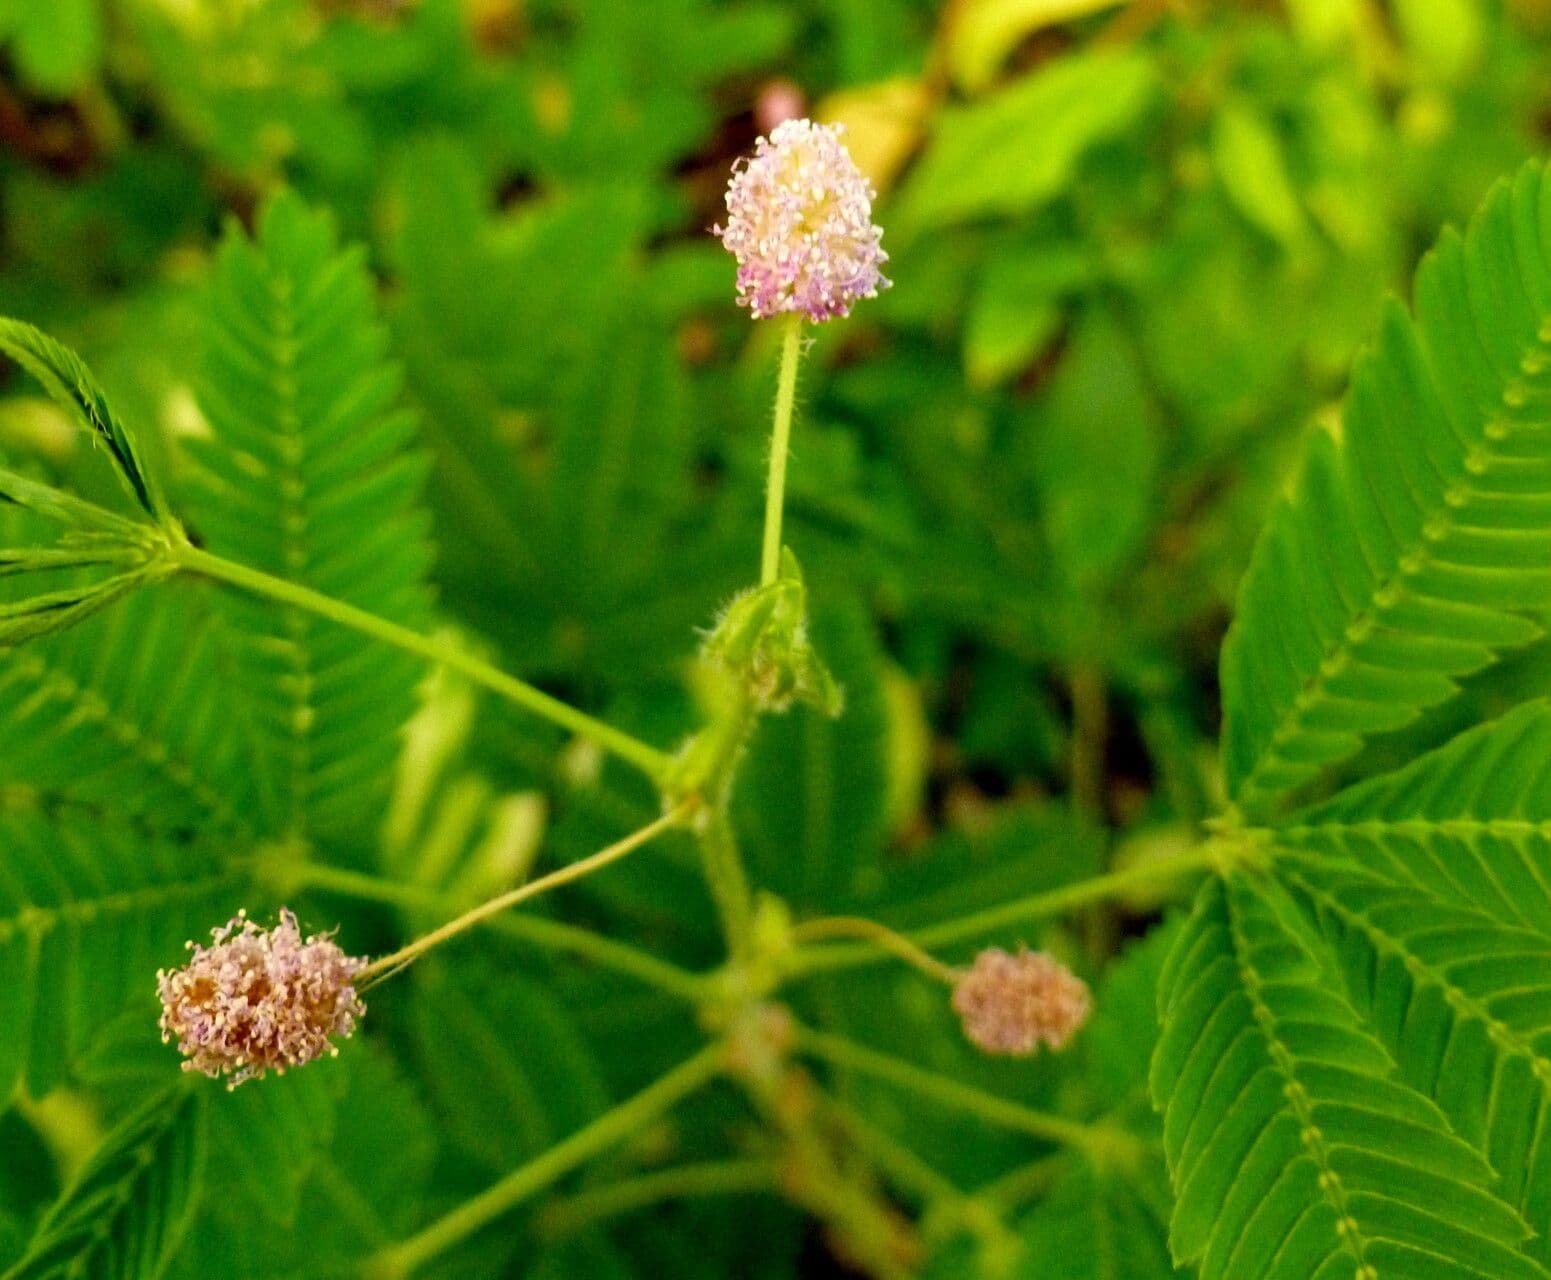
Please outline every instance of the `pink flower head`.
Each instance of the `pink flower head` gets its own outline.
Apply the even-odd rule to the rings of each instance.
[[[1062,1050],[1087,1019],[1092,1006],[1088,986],[1049,955],[1020,948],[1016,955],[994,947],[982,951],[954,989],[953,1008],[960,1015],[966,1037],[986,1053],[1025,1056],[1035,1053],[1043,1043],[1053,1050]]]
[[[157,973],[158,993],[163,1006],[160,1024],[164,1043],[176,1040],[187,1071],[198,1070],[212,1078],[229,1075],[231,1087],[335,1053],[331,1037],[349,1037],[365,1010],[353,982],[367,962],[347,955],[326,935],[301,936],[295,914],[282,908],[279,924],[267,931],[246,918],[245,911],[212,933],[213,945],[187,944],[193,956],[184,968]]]
[[[882,230],[871,222],[873,191],[842,143],[843,125],[818,125],[804,118],[784,121],[757,142],[754,156],[736,166],[726,194],[727,224],[714,229],[737,262],[738,301],[760,319],[788,311],[804,314],[816,323],[849,314],[852,304],[890,286],[879,270],[889,257],[880,246]]]

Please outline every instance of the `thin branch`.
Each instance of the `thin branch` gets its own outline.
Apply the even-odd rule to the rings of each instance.
[[[1004,1127],[1047,1141],[1093,1153],[1103,1144],[1090,1127],[1016,1103],[837,1036],[800,1026],[795,1037],[798,1051],[842,1068],[865,1074]]]
[[[776,582],[780,568],[785,487],[798,371],[803,345],[802,336],[803,316],[795,313],[781,318],[784,325],[769,465],[760,582],[763,587]]]
[[[908,942],[922,948],[936,948],[979,939],[1013,926],[1059,915],[1142,886],[1174,880],[1222,864],[1231,853],[1215,838],[1174,856],[1155,860],[1006,903],[909,933]],[[877,963],[889,954],[873,942],[808,949],[795,955],[789,970],[795,974],[842,970]]]
[[[526,710],[591,741],[642,771],[657,785],[664,781],[673,762],[673,757],[444,641],[429,637],[304,586],[262,572],[184,544],[170,549],[169,562],[181,569],[305,611],[458,672]]]
[[[704,1049],[631,1098],[511,1173],[413,1236],[381,1252],[368,1262],[364,1273],[376,1280],[404,1280],[426,1263],[482,1230],[568,1173],[643,1128],[719,1075],[726,1064],[726,1049],[719,1041]]]
[[[481,904],[397,951],[374,961],[360,972],[357,986],[363,990],[404,968],[426,952],[484,921],[536,896],[583,878],[639,849],[656,836],[677,825],[696,807],[696,801],[684,801],[655,821],[596,853]]]
[[[572,1236],[601,1220],[633,1213],[665,1201],[697,1197],[767,1193],[779,1190],[779,1172],[773,1160],[750,1158],[705,1162],[654,1171],[593,1188],[551,1203],[540,1213],[539,1228],[551,1240]]]
[[[956,985],[963,975],[960,970],[937,959],[902,935],[882,923],[859,917],[827,917],[797,924],[791,931],[792,941],[804,945],[836,938],[859,938],[873,943],[930,977],[951,986]]]
[[[491,920],[486,926],[491,932],[531,946],[572,954],[641,981],[688,1002],[697,1003],[705,996],[707,980],[636,947],[576,926],[538,916],[518,914]],[[310,863],[284,870],[284,888],[310,888],[359,900],[445,915],[460,910],[465,904],[452,897],[413,885],[342,868]]]

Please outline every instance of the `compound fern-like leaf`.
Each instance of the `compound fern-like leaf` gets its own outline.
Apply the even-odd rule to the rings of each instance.
[[[1538,635],[1539,626],[1524,615],[1551,592],[1551,176],[1537,162],[1495,192],[1463,236],[1448,231],[1418,271],[1414,318],[1396,303],[1386,314],[1376,349],[1357,365],[1341,432],[1316,436],[1296,492],[1266,527],[1241,590],[1236,621],[1224,648],[1225,762],[1231,794],[1242,810],[1258,818],[1325,768],[1353,756],[1368,735],[1403,726],[1454,693],[1457,681]]]
[[[200,1197],[206,1162],[205,1094],[181,1085],[153,1099],[110,1134],[76,1182],[44,1217],[23,1259],[4,1275],[4,1280],[159,1280],[178,1248]]]
[[[33,1096],[43,1097],[116,1015],[139,1007],[149,1026],[155,1020],[154,977],[158,967],[177,962],[186,939],[202,935],[233,910],[243,882],[241,874],[214,861],[209,848],[155,835],[137,826],[112,822],[97,814],[0,811],[0,1028],[0,1108],[10,1099],[25,1072]]]
[[[1519,1249],[1529,1233],[1519,1216],[1492,1194],[1493,1174],[1485,1159],[1451,1131],[1439,1107],[1396,1078],[1395,1064],[1333,985],[1294,917],[1296,910],[1265,876],[1238,874],[1205,886],[1159,983],[1164,1030],[1153,1062],[1153,1097],[1165,1111],[1165,1149],[1177,1194],[1170,1239],[1177,1262],[1197,1262],[1202,1280],[1259,1280],[1263,1277],[1381,1280],[1435,1277],[1524,1280],[1550,1275]]]
[[[307,586],[402,624],[423,627],[428,615],[426,521],[417,508],[423,461],[408,448],[413,423],[395,408],[401,379],[385,358],[386,337],[374,314],[371,281],[358,251],[340,251],[331,221],[284,194],[267,205],[254,241],[234,229],[224,245],[210,302],[210,339],[199,399],[214,435],[191,445],[202,474],[192,500],[193,524],[211,551]],[[415,660],[303,613],[227,592],[219,605],[237,636],[237,691],[254,710],[260,764],[269,779],[267,825],[277,830],[354,834],[376,817],[401,730],[410,715],[420,667]]]
[[[140,592],[78,627],[0,655],[0,785],[22,786],[46,799],[60,799],[130,815],[162,830],[239,834],[252,828],[243,800],[248,784],[243,745],[229,700],[222,700],[223,659],[216,627],[187,587],[164,583],[153,592]]]
[[[158,520],[166,520],[169,514],[159,487],[143,463],[133,435],[113,411],[89,369],[75,353],[29,324],[0,316],[0,351],[32,374],[50,396],[96,442],[105,447],[130,496],[149,515]]]
[[[1551,704],[1539,700],[1468,733],[1395,774],[1356,788],[1304,814],[1277,835],[1279,875],[1308,910],[1337,957],[1348,998],[1398,1063],[1403,1079],[1442,1107],[1455,1130],[1484,1154],[1500,1177],[1498,1192],[1537,1234],[1529,1252],[1551,1262],[1551,1148],[1540,1138],[1551,1126]]]

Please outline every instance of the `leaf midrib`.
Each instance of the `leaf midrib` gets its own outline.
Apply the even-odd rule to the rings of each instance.
[[[190,763],[175,753],[169,744],[146,731],[144,727],[116,712],[107,699],[68,671],[51,664],[37,650],[16,659],[16,672],[36,683],[35,694],[50,700],[64,702],[73,707],[71,718],[79,722],[94,723],[148,767],[168,780],[228,829],[251,832],[251,825],[238,815],[221,793],[199,778]]]
[[[1481,423],[1471,441],[1454,433],[1462,449],[1452,461],[1458,469],[1454,475],[1441,472],[1436,459],[1424,449],[1417,454],[1422,466],[1443,481],[1436,502],[1417,501],[1421,515],[1419,537],[1408,544],[1396,536],[1383,503],[1375,499],[1372,507],[1398,545],[1393,569],[1376,583],[1367,600],[1346,625],[1338,643],[1330,649],[1285,710],[1239,786],[1239,802],[1248,811],[1257,811],[1260,802],[1276,798],[1276,791],[1264,791],[1259,780],[1275,765],[1300,763],[1281,754],[1283,746],[1303,733],[1307,711],[1333,699],[1326,691],[1329,682],[1350,669],[1358,645],[1383,626],[1385,614],[1416,598],[1431,598],[1420,592],[1408,592],[1407,583],[1435,562],[1448,563],[1437,552],[1454,534],[1471,527],[1455,515],[1474,499],[1488,497],[1492,491],[1471,484],[1471,476],[1486,474],[1493,462],[1511,459],[1501,448],[1519,431],[1543,429],[1545,422],[1525,422],[1518,419],[1533,404],[1521,376],[1508,379],[1499,395],[1501,416]],[[1520,369],[1538,360],[1542,369],[1551,353],[1551,333],[1543,337],[1550,317],[1542,317],[1537,331],[1523,350]],[[1373,482],[1364,470],[1347,466],[1350,456],[1342,446],[1343,477],[1359,476],[1367,485]],[[1437,375],[1425,342],[1417,345],[1435,385]],[[1396,479],[1421,500],[1406,472],[1397,468]]]
[[[185,878],[167,884],[144,886],[96,897],[75,896],[53,906],[43,907],[31,903],[9,916],[0,917],[0,943],[7,943],[20,936],[40,938],[64,924],[87,922],[102,916],[131,914],[173,901],[208,897],[221,887],[235,883],[235,878],[230,872],[192,880]]]
[[[1351,1224],[1350,1233],[1336,1230],[1337,1247],[1354,1257],[1359,1277],[1377,1273],[1366,1260],[1365,1253],[1368,1243],[1362,1235],[1360,1225],[1349,1209],[1344,1184],[1332,1165],[1329,1150],[1313,1116],[1306,1090],[1297,1076],[1294,1057],[1277,1034],[1275,1015],[1260,997],[1259,990],[1266,984],[1250,958],[1248,941],[1244,936],[1230,895],[1225,892],[1223,899],[1234,962],[1240,977],[1240,987],[1248,1003],[1273,1065],[1286,1082],[1285,1098],[1300,1128],[1300,1154],[1312,1160],[1320,1172],[1319,1185],[1322,1196],[1337,1216],[1337,1221]]]

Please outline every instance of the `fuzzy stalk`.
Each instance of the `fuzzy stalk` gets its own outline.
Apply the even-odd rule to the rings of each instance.
[[[745,959],[752,943],[753,917],[753,896],[724,798],[707,814],[696,831],[704,873],[719,915],[730,954],[736,960]]]
[[[577,881],[625,857],[683,820],[695,808],[695,801],[684,801],[655,821],[596,853],[481,904],[402,948],[367,965],[358,976],[357,987],[362,990],[401,970],[434,948],[512,907],[563,885]]]
[[[800,946],[840,938],[858,939],[873,944],[929,977],[953,987],[964,976],[963,971],[939,960],[907,938],[882,923],[861,917],[826,917],[801,923],[791,930],[791,939]]]
[[[802,330],[804,319],[801,314],[793,313],[782,317],[782,342],[768,475],[760,585],[768,586],[777,580],[780,568],[785,487],[798,372],[803,345]]]
[[[693,1004],[705,999],[709,985],[706,979],[628,944],[563,922],[539,916],[516,914],[488,920],[486,927],[493,933],[532,947],[566,953],[634,979]],[[272,879],[283,895],[307,889],[409,910],[452,914],[465,905],[452,896],[399,881],[319,863],[308,863],[276,870]]]

